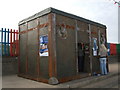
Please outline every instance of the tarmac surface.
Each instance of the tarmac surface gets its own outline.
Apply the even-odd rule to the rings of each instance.
[[[34,81],[27,79],[19,77],[16,75],[3,76],[2,79],[2,88],[102,88],[100,87],[105,88],[118,88],[118,74],[117,76],[118,68],[118,64],[116,63],[108,65],[110,66],[110,73],[108,75],[102,76],[94,76],[81,79],[75,80],[73,80],[69,82],[63,83],[56,85],[51,85],[39,82]]]
[[[118,88],[120,86],[118,82],[118,77],[120,73],[118,75],[118,70],[120,63],[116,62],[112,62],[114,63],[109,64],[109,69],[110,71],[108,75],[100,76],[92,76],[85,78],[74,80],[64,83],[63,83],[56,85],[51,85],[39,82],[34,81],[27,79],[19,77],[16,75],[7,75],[2,77],[2,88]]]

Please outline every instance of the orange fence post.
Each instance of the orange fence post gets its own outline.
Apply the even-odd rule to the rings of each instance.
[[[15,29],[13,32],[13,46],[12,44],[13,48],[12,47],[13,50],[13,56],[15,56],[15,51],[16,47],[15,36]]]
[[[18,56],[18,47],[19,49],[18,44],[18,30],[16,30],[16,56]]]

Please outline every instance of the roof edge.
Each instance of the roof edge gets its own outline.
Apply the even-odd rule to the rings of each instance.
[[[82,17],[72,14],[59,10],[55,9],[51,7],[51,12],[55,13],[69,17],[74,19],[82,21],[88,23],[99,26],[100,27],[107,29],[105,28],[107,28],[106,25],[104,25],[100,23],[92,21],[93,20],[86,19]]]
[[[47,14],[50,13],[52,8],[50,7],[37,13],[29,17],[22,20],[17,24],[20,25],[27,22],[39,17]]]
[[[17,24],[20,25],[27,22],[39,17],[47,14],[52,12],[53,13],[59,14],[65,16],[78,20],[88,23],[92,24],[93,25],[97,25],[98,26],[106,29],[107,27],[105,25],[92,21],[88,19],[83,18],[79,16],[65,12],[51,7],[50,7],[46,9],[41,11],[42,12],[39,12],[25,19],[24,19]]]

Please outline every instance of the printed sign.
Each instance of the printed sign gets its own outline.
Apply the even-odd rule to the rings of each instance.
[[[97,56],[97,48],[98,50],[97,42],[97,38],[93,38],[93,56]]]
[[[48,56],[49,55],[48,52],[48,36],[47,35],[45,36],[40,36],[40,53],[39,51],[40,56]]]

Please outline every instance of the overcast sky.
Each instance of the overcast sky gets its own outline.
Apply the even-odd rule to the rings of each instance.
[[[92,20],[93,21],[101,23],[107,26],[107,36],[108,42],[115,43],[119,42],[118,41],[118,6],[114,4],[115,3],[111,0],[1,0],[0,3],[0,12],[1,10],[0,17],[0,28],[7,28],[18,29],[18,22],[36,13],[49,7],[52,7],[69,13],[74,14],[81,17]],[[120,0],[116,0],[118,1]]]

